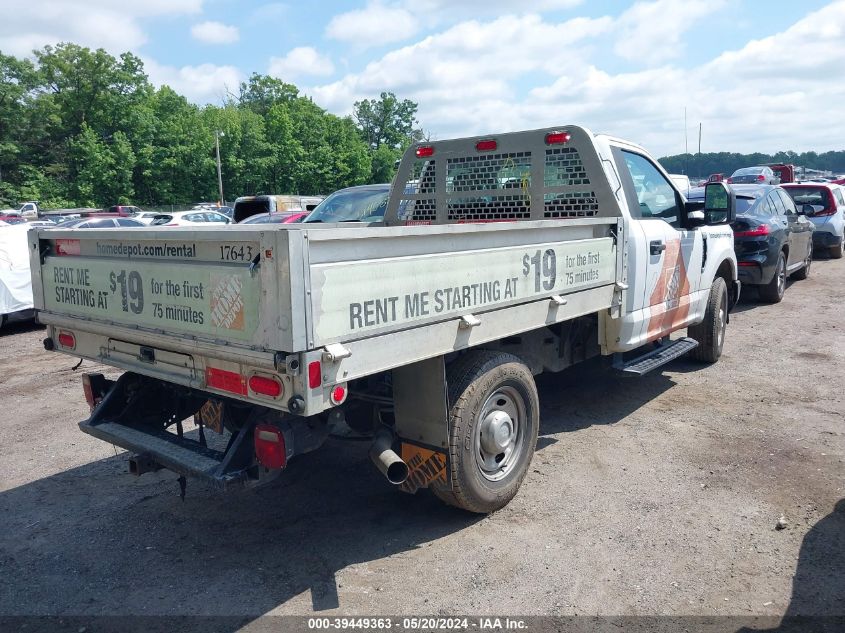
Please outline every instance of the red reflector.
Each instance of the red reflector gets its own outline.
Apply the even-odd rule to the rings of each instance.
[[[491,151],[497,149],[497,141],[492,139],[477,142],[475,147],[477,151]]]
[[[757,262],[738,262],[738,265],[742,267],[750,267],[758,265],[755,263]]]
[[[66,348],[73,349],[75,348],[75,337],[71,332],[61,331],[58,336],[58,341],[61,346]]]
[[[550,133],[545,136],[545,142],[547,145],[568,143],[571,138],[571,133],[559,131]]]
[[[321,367],[320,361],[312,361],[308,366],[308,376],[309,388],[314,389],[320,386],[322,382]]]
[[[764,224],[752,229],[745,231],[734,232],[734,237],[745,237],[764,236],[769,234],[769,229],[768,225]]]
[[[74,239],[57,239],[55,242],[55,249],[56,255],[63,256],[76,256],[80,255],[80,240]]]
[[[333,388],[330,395],[330,399],[332,403],[336,405],[340,404],[345,401],[347,394],[347,388],[343,385],[338,385]]]
[[[418,158],[431,157],[434,153],[434,146],[421,146],[416,149],[415,153]]]
[[[237,373],[212,367],[206,368],[206,383],[208,387],[217,389],[245,396],[247,395],[247,385],[245,377]]]
[[[279,381],[273,378],[258,375],[254,375],[249,378],[248,383],[250,390],[258,394],[265,395],[271,397],[279,397],[283,392],[283,386]]]
[[[272,425],[266,424],[260,424],[255,426],[254,435],[254,439],[255,453],[258,460],[262,465],[269,469],[281,469],[285,467],[286,463],[286,450],[284,436],[281,430]]]

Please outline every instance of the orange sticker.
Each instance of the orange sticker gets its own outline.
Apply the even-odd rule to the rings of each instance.
[[[445,453],[403,442],[401,446],[401,456],[409,468],[409,477],[399,488],[405,492],[414,493],[419,489],[427,487],[435,481],[445,484],[447,483],[446,471],[447,465],[447,458]]]

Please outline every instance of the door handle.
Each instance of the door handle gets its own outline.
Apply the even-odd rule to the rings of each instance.
[[[659,255],[665,251],[666,247],[665,243],[660,240],[654,240],[649,243],[650,251],[650,255]]]

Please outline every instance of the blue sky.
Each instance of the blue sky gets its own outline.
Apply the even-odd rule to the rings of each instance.
[[[168,84],[198,103],[217,103],[252,72],[270,73],[294,84],[328,110],[341,115],[350,113],[354,102],[389,90],[419,103],[419,124],[435,138],[575,123],[635,140],[660,156],[684,151],[684,107],[691,149],[696,145],[698,122],[703,124],[703,151],[827,150],[845,148],[845,87],[841,86],[845,59],[845,2],[813,1],[644,0],[640,2],[569,0],[402,0],[279,2],[252,0],[149,0],[128,4],[107,0],[5,0],[0,31],[0,51],[23,56],[43,44],[72,41],[117,53],[128,50],[142,57],[153,82]]]

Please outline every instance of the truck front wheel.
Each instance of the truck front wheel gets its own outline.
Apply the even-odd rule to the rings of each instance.
[[[514,497],[528,470],[536,445],[539,421],[539,400],[533,376],[527,366],[511,354],[482,350],[469,352],[447,368],[447,378],[450,412],[450,462],[448,472],[449,483],[432,487],[434,494],[448,504],[476,513],[490,513],[503,507]]]
[[[712,284],[706,308],[704,320],[700,324],[689,326],[688,335],[700,344],[691,353],[692,357],[702,362],[713,363],[717,361],[721,355],[725,336],[728,314],[728,296],[726,284],[722,277],[716,277]]]

